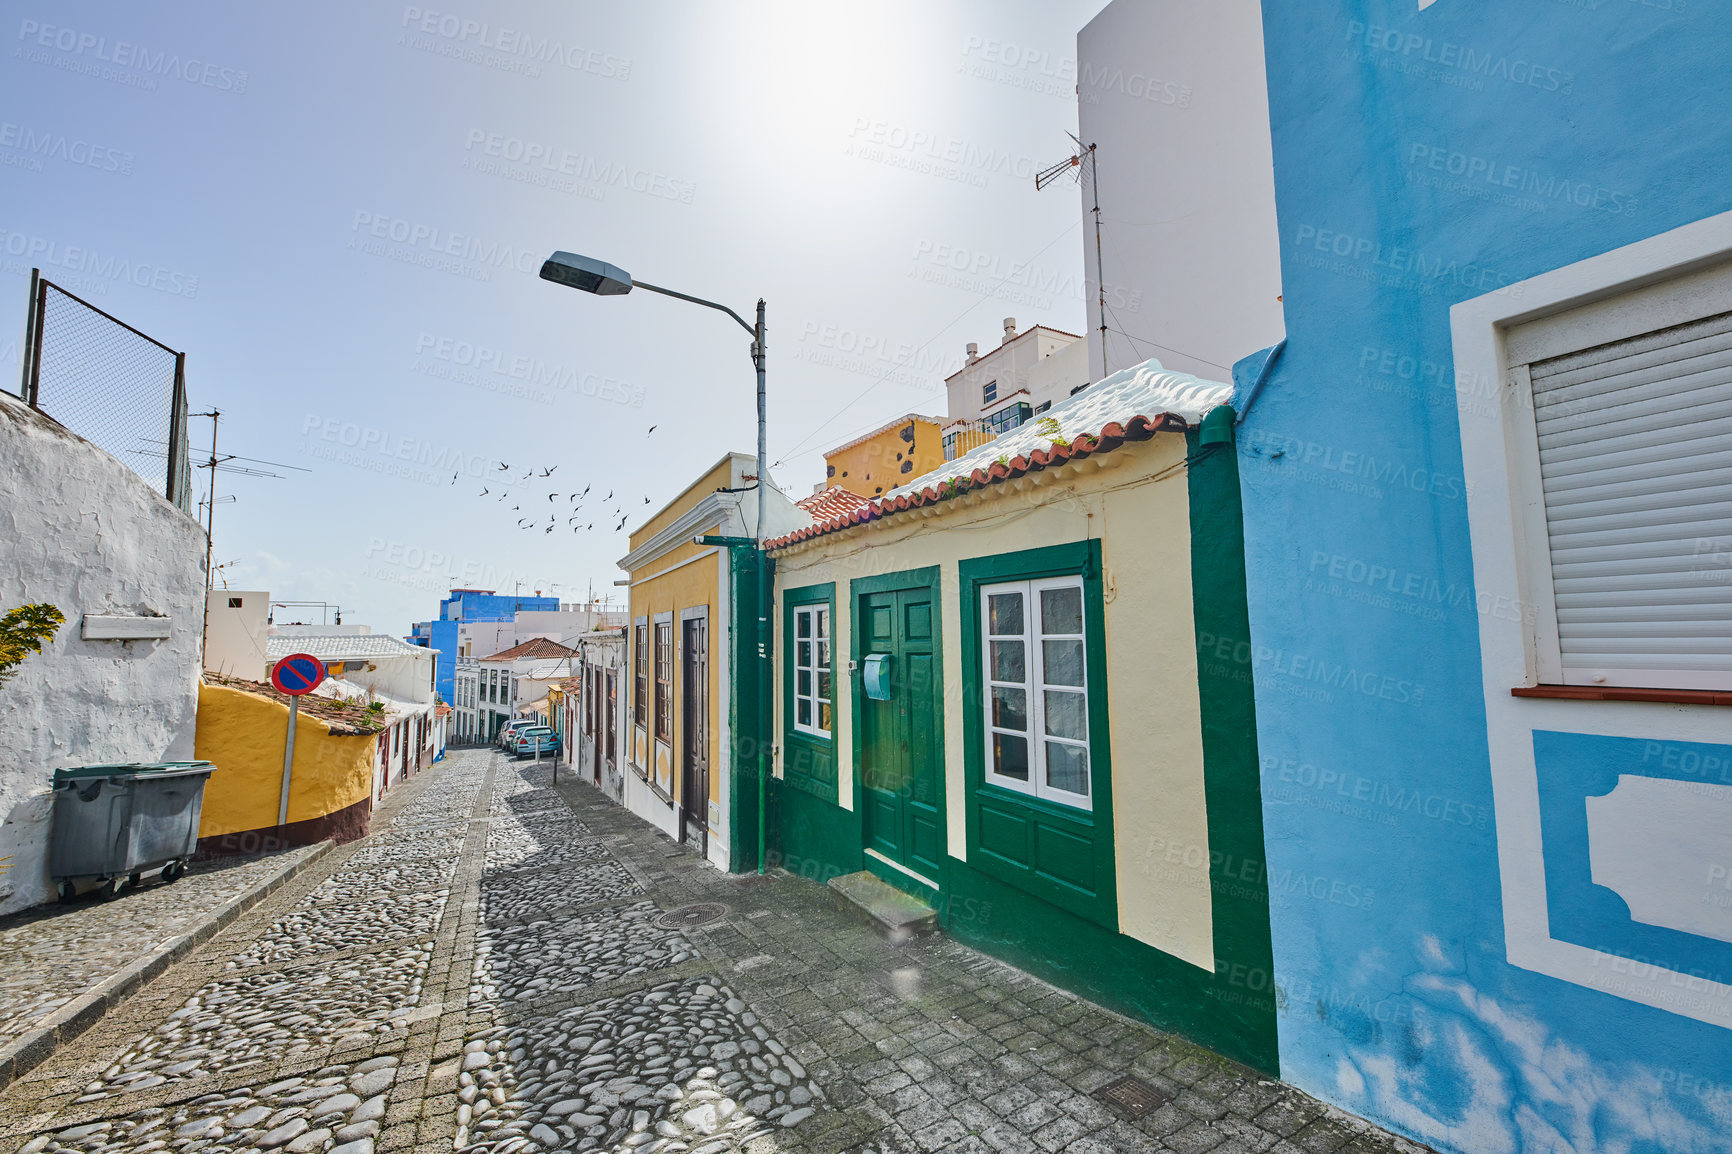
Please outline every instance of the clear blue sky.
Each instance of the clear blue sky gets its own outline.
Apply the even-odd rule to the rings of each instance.
[[[1074,37],[1102,0],[948,4],[714,3],[233,4],[7,1],[0,124],[0,299],[6,387],[13,388],[30,264],[186,354],[193,409],[221,408],[223,450],[309,468],[284,480],[219,476],[215,551],[230,587],[342,604],[346,619],[401,634],[452,584],[610,595],[628,532],[727,450],[754,450],[753,378],[744,335],[724,316],[648,294],[599,300],[537,280],[540,259],[557,247],[601,256],[645,280],[748,309],[769,301],[770,450],[776,482],[801,495],[822,477],[822,450],[907,411],[944,412],[942,377],[960,364],[964,342],[996,343],[1004,316],[1082,331],[1083,235],[1075,186],[1035,193],[1032,171],[1064,156],[1075,124]],[[101,275],[109,257],[152,268],[156,287]],[[588,486],[594,530],[568,530],[569,495]],[[554,533],[515,527],[559,510]],[[209,421],[193,421],[194,445],[208,444]],[[74,248],[100,261],[66,268]]]

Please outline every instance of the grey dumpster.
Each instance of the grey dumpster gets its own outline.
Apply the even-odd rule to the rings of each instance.
[[[215,766],[207,761],[141,764],[103,765],[55,770],[53,780],[54,799],[49,870],[62,900],[73,900],[80,879],[97,881],[100,896],[111,899],[128,883],[138,884],[143,873],[160,867],[163,882],[178,881],[196,847],[204,786]]]

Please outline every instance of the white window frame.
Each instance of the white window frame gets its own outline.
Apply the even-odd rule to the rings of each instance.
[[[796,732],[823,739],[832,738],[832,727],[818,724],[818,719],[822,717],[821,705],[829,705],[832,726],[835,718],[834,644],[832,623],[829,603],[820,603],[794,606],[792,611],[794,627],[790,641],[790,663],[793,673],[793,726]],[[801,664],[799,660],[800,626],[802,619],[811,621],[812,664]],[[823,698],[818,695],[819,673],[831,673],[831,697]],[[810,673],[812,693],[802,695],[799,690],[799,680],[801,672]],[[802,724],[799,720],[799,706],[803,700],[810,705],[811,724]],[[825,645],[829,659],[820,665],[818,659],[820,641]]]
[[[1541,677],[1539,618],[1556,612],[1549,604],[1549,582],[1535,583],[1528,547],[1535,515],[1543,526],[1543,502],[1519,463],[1535,444],[1532,414],[1511,377],[1506,335],[1515,327],[1686,276],[1732,259],[1732,212],[1714,215],[1453,305],[1450,312],[1458,418],[1478,611],[1482,680],[1507,960],[1515,966],[1668,1012],[1732,1029],[1732,986],[1657,966],[1632,966],[1626,958],[1551,938],[1533,735],[1536,729],[1635,737],[1658,742],[1732,743],[1732,717],[1723,706],[1516,697],[1511,688],[1536,685]],[[1677,990],[1686,984],[1696,996],[1681,1000]]]
[[[1086,738],[1080,741],[1046,733],[1046,693],[1050,691],[1080,694],[1084,705],[1085,733],[1089,731],[1088,640],[1088,612],[1086,590],[1081,575],[982,584],[978,590],[980,654],[982,674],[982,724],[984,782],[1020,793],[1085,810],[1093,809],[1095,764],[1091,742]],[[1039,627],[1039,595],[1043,590],[1072,587],[1078,591],[1082,620],[1077,634],[1044,634]],[[1050,741],[1082,748],[1087,756],[1087,791],[1079,794],[1048,783],[1046,745]],[[1083,652],[1082,686],[1050,684],[1045,681],[1044,645],[1045,640],[1080,640]],[[999,774],[995,769],[994,734],[1022,736],[1028,744],[1028,781]],[[994,726],[992,700],[994,688],[1020,688],[1025,694],[1028,729],[1020,731]],[[1023,593],[1023,631],[1019,634],[993,634],[989,597],[1006,592]],[[992,641],[1021,641],[1024,653],[1024,680],[1020,683],[994,679],[992,663]]]
[[[1618,277],[1618,262],[1601,258],[1598,286],[1550,309],[1528,311],[1494,325],[1497,391],[1503,466],[1486,479],[1468,471],[1468,487],[1489,478],[1496,488],[1508,487],[1514,519],[1517,595],[1526,623],[1527,685],[1564,685],[1689,690],[1732,690],[1732,669],[1720,671],[1621,668],[1566,670],[1561,648],[1530,369],[1533,363],[1732,310],[1732,260],[1681,270],[1663,279]],[[1458,393],[1464,388],[1458,372]]]

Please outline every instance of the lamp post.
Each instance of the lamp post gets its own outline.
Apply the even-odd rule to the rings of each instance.
[[[752,336],[750,352],[757,376],[757,501],[755,537],[758,548],[757,641],[758,645],[759,729],[756,754],[758,774],[758,873],[765,873],[765,799],[769,773],[767,736],[770,705],[770,672],[769,621],[771,597],[768,560],[762,553],[766,535],[767,442],[766,437],[765,340],[765,300],[758,299],[754,326],[728,306],[633,279],[626,271],[601,260],[557,250],[542,264],[540,278],[600,296],[623,295],[638,288],[724,312]]]

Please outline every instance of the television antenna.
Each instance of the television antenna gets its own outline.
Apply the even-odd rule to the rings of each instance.
[[[1043,190],[1062,176],[1068,175],[1076,182],[1082,181],[1082,167],[1086,158],[1089,170],[1088,182],[1093,192],[1093,209],[1097,257],[1097,274],[1099,331],[1102,357],[1102,377],[1110,372],[1107,361],[1107,319],[1105,286],[1102,270],[1102,221],[1098,190],[1098,170],[1096,164],[1096,146],[1093,142],[1085,146],[1075,134],[1066,132],[1077,148],[1071,155],[1035,175],[1036,191]]]

